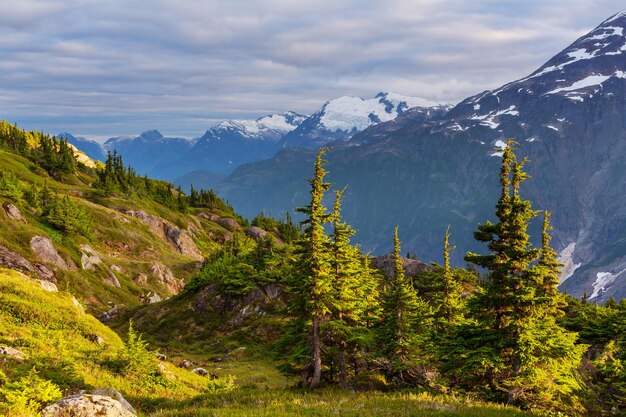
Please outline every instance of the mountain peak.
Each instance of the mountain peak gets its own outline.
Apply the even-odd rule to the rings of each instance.
[[[163,139],[163,135],[157,130],[147,130],[149,131],[145,131],[140,134],[140,138],[142,138],[148,140],[154,140],[154,141]]]

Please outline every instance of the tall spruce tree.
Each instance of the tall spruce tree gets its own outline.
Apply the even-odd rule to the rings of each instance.
[[[441,311],[439,315],[442,320],[442,324],[449,326],[457,324],[460,318],[462,305],[461,302],[461,285],[454,273],[450,264],[450,254],[451,250],[455,249],[455,246],[450,245],[449,240],[450,238],[449,225],[444,235],[443,250],[444,263],[441,274],[442,282],[442,286],[440,306]]]
[[[383,300],[383,324],[381,330],[381,343],[383,347],[383,354],[390,359],[392,366],[392,373],[404,380],[404,373],[409,368],[417,350],[417,337],[421,319],[425,314],[426,305],[418,296],[410,281],[405,277],[398,233],[398,226],[394,230],[394,249],[393,254],[394,270],[394,277],[389,281]]]
[[[573,372],[585,347],[575,346],[576,335],[561,328],[554,319],[554,303],[550,302],[555,296],[555,290],[544,291],[544,284],[554,283],[554,277],[558,275],[558,263],[554,262],[547,235],[548,225],[544,222],[544,243],[541,250],[532,248],[527,231],[530,220],[538,213],[532,209],[530,201],[522,199],[520,195],[520,185],[528,177],[523,169],[526,159],[518,163],[514,152],[516,143],[510,139],[502,154],[500,180],[502,188],[501,196],[496,206],[497,223],[488,222],[479,226],[475,236],[478,241],[487,243],[490,253],[486,255],[467,253],[466,260],[487,269],[489,277],[486,284],[473,303],[473,314],[476,319],[480,330],[472,335],[481,339],[482,343],[473,343],[473,351],[467,355],[468,366],[478,367],[491,393],[491,399],[501,400],[526,408],[557,409],[565,398],[571,398],[572,392],[579,387]]]
[[[334,293],[332,303],[331,320],[328,324],[337,353],[337,360],[339,367],[339,383],[346,383],[347,375],[348,349],[355,353],[357,346],[352,341],[359,339],[364,332],[367,320],[377,299],[376,283],[366,264],[363,263],[361,253],[358,247],[351,245],[350,239],[355,233],[354,229],[342,220],[341,213],[341,202],[343,195],[343,191],[335,191],[335,199],[332,220],[333,229],[331,246],[333,282]]]
[[[310,365],[306,377],[310,388],[316,388],[321,381],[322,363],[322,338],[321,331],[323,322],[327,320],[332,306],[333,286],[332,260],[329,252],[330,240],[324,228],[332,220],[332,214],[328,213],[323,204],[323,196],[330,186],[324,179],[327,173],[323,166],[324,162],[323,157],[328,149],[323,147],[318,152],[315,164],[314,176],[309,182],[311,186],[311,199],[308,206],[296,209],[305,215],[306,219],[302,223],[305,227],[302,237],[298,243],[300,258],[295,279],[292,283],[292,290],[296,296],[295,311],[302,323],[309,327],[308,342],[308,347],[310,351]]]

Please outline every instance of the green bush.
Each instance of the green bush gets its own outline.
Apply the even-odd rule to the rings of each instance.
[[[56,401],[62,398],[61,390],[53,383],[40,377],[35,368],[32,368],[28,375],[14,382],[1,382],[6,380],[4,374],[0,375],[0,407],[0,411],[9,416],[39,416],[39,411],[43,405]]]
[[[18,179],[13,172],[6,170],[2,169],[0,172],[0,194],[9,198],[15,201],[19,201],[23,197],[24,193],[23,187]]]

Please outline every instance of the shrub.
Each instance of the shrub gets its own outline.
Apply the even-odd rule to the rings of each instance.
[[[5,383],[0,386],[0,412],[4,412],[7,416],[38,416],[40,408],[45,404],[56,401],[62,398],[62,393],[58,386],[47,380],[42,379],[38,374],[35,368],[32,368],[28,375],[14,382]],[[0,377],[0,385],[2,380],[6,381],[6,377],[2,374]]]
[[[24,191],[22,186],[18,178],[11,171],[5,170],[0,170],[0,194],[9,198],[15,201],[19,201],[23,197]]]

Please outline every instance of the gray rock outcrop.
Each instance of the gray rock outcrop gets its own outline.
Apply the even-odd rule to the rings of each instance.
[[[121,402],[108,396],[84,394],[77,394],[63,399],[58,402],[47,407],[42,412],[42,417],[53,417],[82,416],[86,417],[90,416],[107,417],[136,417],[136,413],[132,412],[125,408]]]
[[[18,208],[14,205],[10,203],[6,203],[2,206],[4,210],[4,211],[9,219],[26,223],[26,222]]]
[[[34,236],[31,240],[30,245],[33,252],[40,261],[51,264],[60,269],[68,271],[69,267],[65,260],[62,258],[54,247],[50,239],[42,236]]]
[[[268,232],[261,228],[256,226],[252,226],[248,228],[247,227],[246,233],[256,241],[259,241],[263,239],[267,236]]]
[[[49,281],[41,280],[35,280],[43,289],[49,292],[58,292],[58,287],[53,283]]]
[[[408,278],[412,278],[419,274],[429,271],[432,267],[427,264],[415,259],[402,258],[403,266],[405,274]],[[393,279],[394,262],[393,257],[391,254],[382,256],[372,258],[372,265],[383,272],[384,276],[389,280]]]
[[[82,269],[87,270],[95,270],[97,265],[103,263],[96,251],[88,245],[81,245],[80,248],[82,252],[81,255],[81,263]]]
[[[121,285],[117,277],[112,271],[108,271],[107,276],[106,276],[102,278],[103,282],[109,285],[117,288],[121,288]]]
[[[56,278],[52,269],[45,265],[31,262],[21,255],[8,249],[4,246],[0,246],[0,265],[7,268],[12,269],[28,274],[33,275],[44,280],[57,283]]]
[[[241,227],[237,221],[233,218],[228,217],[224,217],[217,220],[216,222],[223,227],[224,227],[232,231],[233,230],[240,229]]]
[[[20,351],[11,347],[5,346],[0,346],[0,356],[7,357],[11,358],[18,361],[21,361],[25,359],[25,355]]]
[[[175,278],[172,272],[168,267],[163,264],[159,262],[154,262],[149,270],[151,274],[157,278],[161,284],[163,284],[172,294],[176,294],[180,292],[184,287],[183,283]]]

